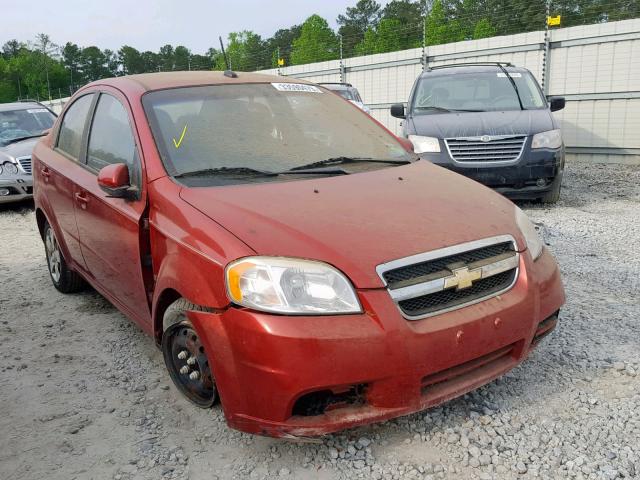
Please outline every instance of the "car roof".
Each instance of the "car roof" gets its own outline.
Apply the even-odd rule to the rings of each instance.
[[[37,108],[44,108],[42,105],[36,102],[14,102],[10,103],[0,103],[0,112],[8,111],[23,110]]]
[[[285,83],[300,83],[309,84],[310,82],[291,77],[243,72],[233,72],[235,76],[226,76],[222,71],[178,71],[174,72],[167,72],[149,73],[130,75],[99,80],[88,85],[87,87],[95,85],[110,85],[123,90],[135,89],[145,91],[149,91],[183,87],[207,85],[238,84]]]
[[[432,70],[428,69],[421,73],[421,77],[432,76],[446,76],[462,74],[483,73],[501,72],[503,70],[497,65],[473,65],[455,66],[447,67],[446,65],[438,66]],[[529,72],[526,68],[502,65],[507,72],[521,73],[525,73]]]

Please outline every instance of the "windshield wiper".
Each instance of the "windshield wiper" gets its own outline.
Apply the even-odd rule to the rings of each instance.
[[[248,176],[271,177],[282,175],[307,174],[325,175],[346,174],[350,173],[341,169],[320,169],[308,168],[297,170],[290,170],[278,172],[255,169],[247,167],[220,167],[218,168],[210,168],[180,173],[172,176],[175,178],[195,177],[204,176],[218,176],[222,175],[237,176]]]
[[[202,176],[230,175],[253,176],[278,176],[277,172],[266,171],[244,167],[221,167],[217,168],[210,168],[185,172],[174,175],[172,176],[175,178],[195,177]]]
[[[415,105],[414,110],[434,110],[442,112],[452,112],[455,111],[444,107],[434,106],[416,106]]]
[[[514,89],[516,93],[521,110],[525,110],[522,103],[518,88],[515,82],[503,65],[499,63],[497,65],[503,72],[509,80]]]
[[[44,133],[40,133],[40,134],[29,135],[29,136],[18,137],[6,140],[2,140],[5,145],[7,145],[28,139],[40,137],[44,135]]]
[[[379,159],[363,157],[352,157],[342,156],[340,157],[335,157],[291,168],[291,169],[284,173],[300,173],[315,168],[329,165],[362,162],[374,163],[397,164],[399,165],[411,163],[410,161],[406,160]],[[327,169],[322,170],[313,170],[313,173],[321,173],[331,171]],[[343,170],[340,170],[342,172],[349,173]]]

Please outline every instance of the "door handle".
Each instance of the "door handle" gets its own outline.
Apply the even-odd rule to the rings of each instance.
[[[81,207],[81,208],[86,209],[86,207],[89,201],[89,198],[87,197],[85,192],[75,192],[74,196],[77,202]]]
[[[46,181],[48,181],[51,175],[51,171],[46,167],[45,167],[41,169],[41,173],[43,177]]]

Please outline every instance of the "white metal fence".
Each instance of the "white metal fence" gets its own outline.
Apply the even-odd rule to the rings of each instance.
[[[267,70],[263,72],[293,76],[315,82],[349,82],[359,89],[365,103],[372,109],[372,115],[396,133],[400,133],[400,121],[390,116],[388,107],[393,103],[406,102],[415,79],[423,71],[423,57],[431,65],[468,62],[507,61],[530,70],[544,86],[546,94],[566,96],[567,104],[565,110],[554,113],[561,123],[569,160],[578,154],[581,159],[603,162],[640,164],[640,19],[551,30],[547,50],[544,31],[489,38],[428,47],[426,53],[420,48],[388,53]]]

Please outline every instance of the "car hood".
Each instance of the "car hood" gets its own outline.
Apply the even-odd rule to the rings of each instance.
[[[16,142],[5,146],[0,145],[0,159],[3,162],[8,160],[12,161],[20,157],[31,156],[34,147],[41,137],[36,137]]]
[[[440,113],[421,115],[414,115],[410,117],[409,122],[408,134],[414,134],[439,138],[471,137],[486,135],[508,135],[515,134],[532,135],[540,132],[554,129],[554,122],[550,112],[546,109],[539,110],[523,110],[509,111]]]
[[[260,255],[285,256],[320,260],[332,264],[347,274],[358,288],[377,288],[383,285],[374,268],[384,262],[443,247],[502,234],[512,234],[520,247],[524,244],[514,219],[514,205],[500,195],[473,181],[425,161],[418,161],[409,165],[344,176],[284,182],[220,187],[182,188],[180,196],[188,203],[227,229]]]

